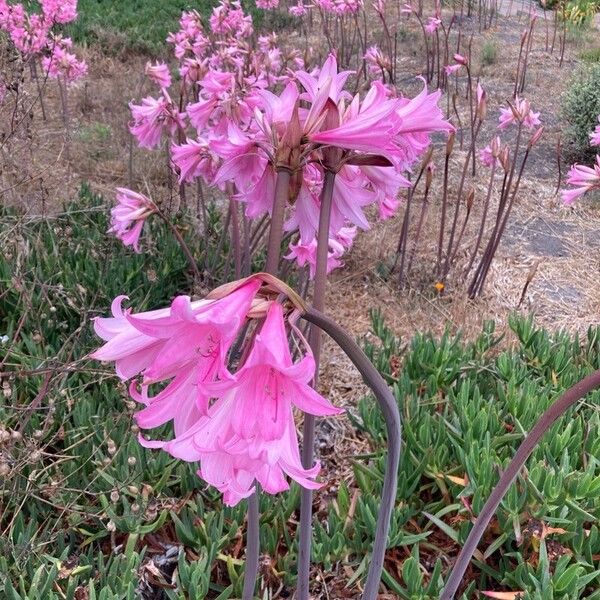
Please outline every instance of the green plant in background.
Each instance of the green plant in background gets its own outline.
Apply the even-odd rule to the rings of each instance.
[[[600,62],[600,48],[590,48],[592,49],[587,49],[581,52],[580,55],[581,60],[590,63],[595,63]]]
[[[600,0],[570,0],[567,4],[564,14],[568,22],[578,27],[589,25],[593,17],[600,9]]]
[[[493,40],[487,39],[484,43],[481,50],[481,62],[483,66],[489,66],[495,64],[497,61],[498,48],[496,42]]]
[[[582,68],[577,72],[562,99],[562,118],[565,124],[566,140],[568,144],[567,148],[572,154],[583,157],[589,157],[593,152],[589,144],[589,134],[595,129],[600,111],[600,64],[594,64]]]
[[[218,1],[214,0],[126,0],[79,0],[78,5],[79,18],[67,27],[67,32],[78,44],[99,45],[105,53],[112,54],[129,51],[159,56],[164,54],[166,38],[169,32],[177,31],[179,19],[183,10],[196,10],[207,16]],[[247,10],[251,13],[255,24],[260,24],[264,17],[264,12],[256,9],[254,2],[242,2]],[[286,17],[282,23],[275,22],[272,26],[280,26],[288,21]]]
[[[240,595],[244,570],[242,540],[244,508],[223,508],[216,491],[206,488],[190,466],[163,453],[148,453],[139,446],[127,391],[115,385],[113,373],[83,358],[96,343],[89,323],[125,285],[136,308],[155,308],[190,286],[186,262],[175,241],[160,221],[151,224],[144,255],[133,255],[106,234],[107,210],[102,199],[84,188],[77,204],[66,206],[63,214],[27,220],[11,211],[4,212],[0,232],[0,369],[0,399],[0,597],[10,600],[133,600],[142,597],[225,600]],[[535,327],[531,320],[513,318],[510,326],[519,344],[513,349],[501,349],[502,338],[489,323],[478,338],[469,344],[448,333],[439,339],[420,333],[408,344],[397,338],[374,312],[372,335],[364,349],[393,388],[404,417],[404,443],[383,582],[391,593],[401,599],[435,600],[439,595],[447,570],[503,467],[544,409],[566,388],[600,365],[600,328],[591,329],[584,340],[561,333],[551,335]],[[595,433],[600,426],[597,392],[556,424],[504,501],[473,562],[473,570],[462,598],[472,598],[476,590],[525,590],[525,599],[600,599],[597,557],[600,552],[600,440]],[[325,573],[354,572],[348,585],[352,593],[368,567],[366,556],[373,539],[384,468],[385,424],[372,399],[365,399],[348,414],[368,442],[369,451],[352,457],[353,476],[331,488],[332,501],[320,509],[314,533],[313,563]],[[291,589],[297,560],[296,534],[300,489],[294,485],[290,494],[261,498],[261,541],[266,565],[261,572],[262,597]],[[198,256],[204,251],[191,219],[185,217],[177,224]],[[227,268],[227,245],[222,255],[209,258],[222,271]],[[211,219],[210,236],[221,236],[216,211]],[[77,360],[77,371],[67,367]]]

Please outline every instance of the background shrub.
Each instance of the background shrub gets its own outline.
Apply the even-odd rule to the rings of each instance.
[[[600,64],[596,63],[581,69],[575,76],[569,88],[562,98],[562,116],[566,126],[565,130],[568,151],[572,154],[582,157],[588,157],[594,152],[589,143],[589,135],[597,125],[600,112]]]

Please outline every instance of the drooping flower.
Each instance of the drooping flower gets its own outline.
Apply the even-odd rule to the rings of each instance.
[[[72,42],[70,38],[54,37],[51,43],[52,45],[51,55],[42,57],[42,68],[45,75],[54,78],[63,78],[66,83],[73,83],[86,75],[88,67],[85,61],[78,59],[76,55],[71,52]]]
[[[159,145],[165,129],[171,136],[179,129],[184,130],[184,113],[180,113],[166,92],[157,99],[150,97],[143,98],[141,105],[129,104],[133,119],[129,126],[130,131],[137,139],[140,147],[151,149]]]
[[[370,46],[363,57],[368,66],[371,76],[380,76],[391,69],[391,60],[376,46]]]
[[[207,183],[212,183],[218,167],[218,159],[210,150],[208,142],[201,138],[194,140],[188,138],[185,143],[179,145],[174,143],[171,148],[171,157],[174,164],[179,171],[179,183],[190,182],[198,177],[202,177]]]
[[[567,179],[567,185],[576,186],[572,189],[566,189],[561,192],[562,199],[564,203],[569,205],[589,191],[600,189],[600,155],[596,155],[596,164],[592,167],[576,164],[571,166]]]
[[[442,22],[439,18],[433,17],[429,17],[427,24],[424,27],[425,31],[430,35],[436,32],[440,26]]]
[[[261,281],[256,278],[249,280],[224,297],[213,300],[206,299],[192,302],[188,296],[177,296],[169,308],[135,314],[122,310],[121,305],[125,296],[120,296],[112,303],[113,318],[97,318],[94,323],[95,331],[106,343],[89,356],[104,361],[115,361],[117,375],[125,381],[141,374],[141,392],[133,380],[130,390],[132,397],[146,406],[134,416],[141,428],[153,428],[173,420],[176,435],[182,434],[207,412],[209,396],[204,386],[220,377],[227,377],[227,353],[238,334],[253,304]],[[152,384],[169,382],[153,397],[149,393]]]
[[[107,233],[113,233],[116,237],[122,241],[125,246],[132,246],[135,252],[139,253],[139,239],[146,219],[157,210],[156,205],[147,197],[142,194],[133,191],[126,188],[117,188],[117,204],[111,211],[110,227]]]
[[[529,101],[526,99],[520,99],[516,97],[513,103],[506,108],[501,108],[501,116],[500,114],[498,129],[504,129],[515,123],[520,123],[528,129],[532,129],[541,124],[539,117],[540,113],[539,112],[535,113],[531,108]]]
[[[279,5],[279,0],[256,0],[256,7],[265,10],[272,10],[276,9]]]
[[[161,88],[169,88],[171,85],[171,77],[168,66],[164,63],[157,62],[153,65],[150,61],[146,63],[145,72],[146,76]]]
[[[200,461],[199,475],[222,492],[225,504],[234,505],[253,493],[255,481],[260,483],[264,491],[273,494],[289,489],[286,475],[305,487],[313,489],[320,487],[314,480],[320,468],[318,462],[311,469],[304,469],[301,463],[292,408],[294,406],[307,413],[322,416],[342,413],[309,386],[315,371],[315,362],[308,346],[301,337],[305,357],[294,363],[290,352],[282,306],[273,302],[268,310],[266,318],[255,338],[247,358],[234,375],[203,386],[207,394],[216,399],[208,409],[206,416],[201,418],[184,433],[167,443],[147,443],[152,447],[160,447],[177,458],[192,462]]]
[[[597,125],[594,131],[590,135],[590,145],[595,146],[600,146],[600,124],[598,125]],[[600,117],[599,115],[598,120],[600,123]]]
[[[480,150],[479,154],[480,162],[487,167],[491,167],[497,164],[499,160],[500,155],[502,151],[502,146],[500,138],[497,135],[492,141],[492,142]]]
[[[326,272],[328,274],[344,265],[341,259],[344,254],[352,245],[357,231],[356,227],[345,227],[329,238],[329,243]],[[316,273],[317,253],[317,241],[314,237],[310,242],[306,243],[299,241],[298,243],[289,245],[290,252],[284,258],[288,260],[295,260],[300,267],[309,266],[309,278],[314,279]]]
[[[297,17],[302,17],[308,14],[308,10],[309,6],[303,4],[303,0],[298,0],[297,4],[290,6],[288,10],[291,15]]]

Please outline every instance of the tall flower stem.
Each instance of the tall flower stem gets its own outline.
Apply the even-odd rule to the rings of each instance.
[[[196,283],[201,280],[201,275],[196,262],[188,246],[183,237],[175,225],[162,211],[158,211],[157,214],[166,224],[169,228],[178,243],[190,266],[193,272]]]
[[[317,253],[313,295],[313,306],[318,311],[323,311],[325,303],[326,280],[327,272],[327,261],[329,249],[329,231],[332,201],[335,178],[335,172],[326,169],[320,201],[320,213],[317,240]],[[309,593],[310,558],[312,535],[312,490],[303,488],[301,492],[299,546],[298,567],[298,600],[308,600]],[[309,468],[313,462],[313,454],[315,421],[314,416],[306,414],[304,418],[302,452],[302,461],[305,468]],[[317,388],[321,348],[321,332],[317,325],[310,328],[309,343],[313,353],[316,366],[315,375],[312,385]]]
[[[267,250],[267,257],[265,267],[265,272],[275,275],[278,267],[283,233],[283,227],[285,211],[291,175],[291,171],[286,168],[279,168],[277,174],[274,203],[271,219]]]
[[[373,393],[384,415],[387,432],[387,460],[382,495],[370,564],[362,598],[362,600],[376,600],[383,566],[391,516],[395,502],[397,487],[397,477],[401,446],[401,420],[396,400],[389,387],[379,373],[356,343],[340,326],[314,308],[310,308],[301,317],[323,330],[336,342],[354,364]]]
[[[461,581],[480,540],[500,503],[521,469],[532,452],[552,425],[571,407],[590,392],[600,387],[600,369],[577,383],[547,409],[518,448],[511,462],[503,473],[477,518],[475,524],[458,556],[457,560],[439,600],[452,600],[455,596]]]
[[[285,209],[288,197],[291,172],[288,168],[278,167],[277,174],[274,202],[271,219],[266,261],[265,271],[276,276],[278,268],[283,234],[283,228]],[[246,563],[244,577],[242,600],[253,600],[258,570],[260,550],[260,525],[259,502],[258,486],[255,493],[248,498],[246,553]]]

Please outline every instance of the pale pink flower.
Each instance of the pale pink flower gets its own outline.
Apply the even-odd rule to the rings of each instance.
[[[590,135],[590,145],[595,146],[600,146],[600,124],[598,125],[597,125],[594,131]],[[600,117],[599,115],[598,120],[600,123]]]
[[[70,38],[56,38],[51,42],[52,50],[50,55],[42,58],[42,66],[44,73],[53,78],[60,78],[64,79],[66,83],[73,83],[82,78],[87,74],[87,65],[84,60],[79,60],[76,55],[68,51],[72,46],[72,42]]]
[[[444,70],[446,75],[449,76],[457,72],[463,65],[456,63],[458,64],[448,65],[444,66]]]
[[[367,63],[371,76],[380,76],[385,72],[391,70],[391,60],[376,46],[372,46],[367,49],[367,51],[363,57]]]
[[[121,309],[124,296],[116,298],[112,306],[113,318],[95,318],[95,331],[106,343],[89,356],[98,360],[115,362],[116,374],[124,381],[141,374],[141,392],[134,380],[130,386],[131,397],[146,406],[135,415],[136,423],[143,428],[157,427],[173,420],[176,435],[182,434],[207,413],[209,396],[204,386],[220,377],[228,377],[227,354],[255,300],[255,296],[260,284],[259,279],[251,279],[224,297],[216,300],[201,300],[192,302],[188,296],[177,296],[169,308],[135,314]],[[153,383],[167,383],[155,396],[149,396],[149,388]]]
[[[386,99],[387,94],[382,84],[376,80],[362,103],[357,95],[340,116],[340,125],[336,128],[311,134],[308,137],[310,141],[328,146],[375,154],[386,157],[393,162],[396,150],[394,138],[399,126],[399,120],[396,114],[398,103],[396,99]]]
[[[77,0],[39,0],[44,15],[49,22],[65,24],[74,21],[77,17]]]
[[[414,164],[430,145],[430,135],[436,132],[450,133],[455,129],[445,118],[443,113],[438,104],[441,96],[442,91],[438,90],[430,94],[425,83],[423,90],[413,99],[401,98],[396,113],[401,121],[396,133],[395,141],[401,152],[399,157],[402,170],[408,169]]]
[[[504,129],[515,123],[522,123],[527,129],[532,129],[541,124],[539,117],[540,113],[539,112],[535,113],[531,108],[529,101],[525,99],[520,99],[517,97],[512,104],[505,108],[501,108],[501,116],[500,114],[498,129]]]
[[[374,0],[372,4],[372,5],[374,9],[379,15],[383,17],[385,14],[386,4],[386,0]]]
[[[154,148],[160,144],[162,135],[165,130],[172,136],[178,130],[183,130],[185,125],[183,119],[185,113],[180,113],[166,93],[157,99],[150,97],[144,98],[139,106],[133,103],[129,104],[133,119],[129,126],[129,130],[137,139],[141,148]]]
[[[194,181],[197,177],[202,177],[207,183],[211,184],[219,165],[217,157],[210,151],[208,142],[201,138],[194,140],[188,138],[185,143],[179,145],[174,143],[171,148],[171,154],[172,160],[179,172],[179,183]]]
[[[302,17],[308,14],[309,5],[305,5],[302,0],[298,0],[297,4],[290,6],[288,10],[291,15],[297,17]]]
[[[590,191],[600,189],[600,155],[596,155],[596,164],[592,167],[576,164],[571,166],[567,180],[567,185],[576,186],[572,189],[566,189],[561,192],[562,199],[565,204],[571,204],[577,199]]]
[[[134,192],[126,188],[117,188],[117,204],[111,211],[111,226],[107,233],[113,233],[116,237],[122,241],[125,246],[132,246],[135,252],[139,253],[139,238],[146,219],[157,210],[155,204],[147,197],[142,194]]]
[[[164,63],[157,62],[154,66],[151,62],[146,62],[145,73],[147,77],[161,88],[169,88],[171,85],[171,77],[168,66]]]
[[[207,415],[201,418],[184,433],[168,443],[146,443],[152,447],[161,447],[177,458],[191,462],[200,461],[199,475],[222,492],[226,504],[233,505],[253,493],[256,480],[269,495],[289,489],[285,475],[311,490],[321,486],[313,480],[319,472],[319,463],[310,469],[304,469],[301,463],[292,408],[294,406],[307,413],[322,416],[342,413],[309,386],[315,372],[314,359],[307,344],[294,327],[305,351],[304,357],[294,363],[290,352],[282,306],[272,302],[265,320],[255,338],[246,360],[234,375],[214,383],[207,383],[203,387],[215,401],[208,409]]]
[[[239,1],[225,0],[220,0],[219,4],[213,10],[209,21],[211,29],[214,34],[226,35],[230,35],[238,37],[248,37],[253,34],[252,20],[251,16],[245,14]]]
[[[429,34],[432,34],[436,32],[440,26],[442,22],[439,18],[433,17],[429,17],[428,22],[424,27],[425,31]]]
[[[256,7],[265,10],[272,10],[276,9],[279,5],[279,0],[256,0]]]

